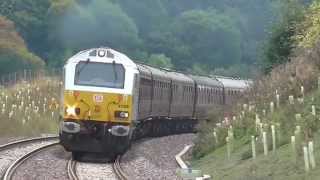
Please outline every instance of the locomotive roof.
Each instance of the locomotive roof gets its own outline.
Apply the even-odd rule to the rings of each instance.
[[[126,66],[134,66],[135,68],[136,64],[133,61],[124,54],[110,48],[104,47],[100,47],[102,48],[94,48],[81,51],[70,58],[66,63],[77,63],[81,61],[85,61],[89,59],[94,62],[99,62],[112,63],[113,61],[116,63],[122,64]]]
[[[235,88],[242,89],[249,88],[250,84],[251,86],[252,81],[248,80],[235,79],[224,77],[217,77],[217,79],[225,86],[223,87],[230,88]]]

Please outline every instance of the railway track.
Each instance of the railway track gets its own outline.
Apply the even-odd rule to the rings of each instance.
[[[12,147],[22,145],[33,142],[46,141],[50,140],[54,140],[58,139],[58,136],[50,136],[46,137],[42,137],[32,138],[20,140],[15,141],[11,142],[1,145],[0,146],[0,152],[8,149]]]
[[[68,161],[67,166],[67,170],[68,176],[70,180],[79,180],[79,178],[76,172],[76,164],[77,162],[72,158]]]
[[[57,140],[59,138],[56,136],[50,136],[46,137],[42,137],[26,139],[11,142],[6,144],[0,145],[0,152],[4,152],[4,154],[2,158],[7,156],[5,156],[6,153],[8,157],[2,160],[2,164],[0,163],[1,167],[0,168],[0,178],[4,180],[7,180],[12,179],[12,176],[17,168],[25,161],[38,152],[42,151],[42,150],[47,148],[58,144],[58,142],[53,140]],[[54,141],[51,143],[47,143],[46,145],[46,141]]]
[[[129,179],[122,169],[120,164],[121,158],[122,157],[118,157],[113,163],[102,163],[104,164],[90,163],[78,162],[71,159],[69,160],[67,165],[68,177],[70,180],[89,179],[101,179],[101,178],[113,180],[127,180]]]
[[[112,166],[114,172],[116,176],[119,180],[128,180],[127,176],[124,172],[121,167],[121,156],[118,156]]]
[[[16,160],[14,160],[8,164],[4,171],[0,176],[2,180],[12,180],[19,167],[27,161],[32,157],[43,151],[44,151],[49,148],[55,146],[59,144],[58,142],[53,142],[45,145],[39,145],[39,147],[35,148],[29,152],[25,153],[19,157],[15,157]],[[31,145],[34,143],[57,140],[59,138],[56,136],[52,136],[48,137],[45,137],[33,138],[21,140],[16,141],[1,145],[0,146],[0,152],[13,149],[14,151],[14,148],[20,148],[24,146]],[[119,156],[112,165],[111,163],[110,166],[110,172],[112,171],[113,176],[120,180],[128,180],[127,176],[124,172],[121,167],[121,156]],[[69,179],[72,180],[79,180],[81,176],[78,176],[76,168],[77,164],[77,161],[76,161],[71,158],[71,159],[68,160],[67,167],[67,174]]]
[[[47,145],[45,145],[30,152],[14,161],[6,170],[3,176],[2,180],[10,180],[14,177],[13,176],[17,169],[18,168],[27,160],[36,154],[44,150],[45,149],[49,148],[53,146],[55,146],[59,144],[58,142],[54,142],[56,143],[51,143]]]

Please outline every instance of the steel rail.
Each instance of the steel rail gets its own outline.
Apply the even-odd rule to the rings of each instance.
[[[11,180],[18,167],[20,167],[23,163],[34,155],[42,151],[43,150],[59,144],[59,142],[55,142],[48,145],[45,145],[30,152],[13,162],[6,170],[2,178],[2,180]]]
[[[7,143],[7,144],[0,145],[0,151],[1,151],[5,150],[13,146],[18,146],[16,145],[23,144],[33,142],[42,141],[49,140],[53,140],[58,139],[58,136],[49,136],[45,137],[42,137],[32,138],[19,140]]]
[[[118,156],[112,166],[113,169],[115,174],[119,180],[128,180],[127,176],[124,172],[121,167],[121,156]]]
[[[79,178],[76,172],[76,161],[72,158],[68,161],[67,165],[67,169],[68,177],[70,180],[79,180]]]

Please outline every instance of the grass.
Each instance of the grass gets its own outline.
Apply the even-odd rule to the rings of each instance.
[[[0,86],[0,120],[1,124],[0,129],[0,137],[35,136],[42,134],[57,134],[58,130],[59,104],[58,106],[59,98],[59,81],[54,78],[45,78],[32,82],[21,82],[13,87],[5,88]]]
[[[236,150],[232,154],[231,159],[227,159],[226,151],[226,147],[221,147],[199,160],[193,162],[193,168],[203,170],[204,173],[209,174],[215,179],[232,180],[269,179],[282,180],[286,180],[288,179],[293,180],[314,179],[318,179],[320,176],[320,172],[319,167],[307,174],[304,170],[304,165],[302,156],[299,157],[296,164],[291,147],[288,143],[278,148],[275,153],[269,152],[269,156],[265,156],[261,153],[258,154],[257,159],[253,160],[251,157],[243,160],[243,154],[246,154],[251,151],[251,145],[241,141],[237,143]],[[316,162],[320,163],[320,134],[318,133],[315,138],[315,152]]]
[[[210,142],[214,141],[212,134],[212,129],[206,129],[202,136],[206,142],[206,146],[200,145],[196,146],[196,151],[206,151],[202,156],[195,156],[192,165],[194,169],[201,169],[204,173],[209,174],[215,179],[237,179],[249,179],[275,179],[283,180],[288,179],[292,180],[311,179],[319,179],[320,175],[320,168],[317,167],[308,173],[305,172],[302,151],[302,147],[309,141],[314,141],[315,147],[315,154],[316,162],[320,167],[320,91],[316,90],[304,98],[304,102],[300,103],[296,100],[294,105],[289,104],[287,98],[283,98],[281,102],[281,106],[276,108],[271,114],[268,102],[258,102],[261,104],[255,104],[255,110],[250,112],[246,110],[245,115],[240,118],[239,114],[245,109],[238,107],[237,121],[232,123],[235,136],[233,143],[233,151],[230,159],[227,158],[227,152],[226,145],[223,143],[217,146]],[[263,148],[261,140],[261,136],[259,128],[256,131],[256,113],[258,114],[263,125],[262,130],[268,133],[269,150],[271,151],[272,147],[271,143],[271,125],[276,125],[276,132],[277,148],[276,152],[269,152],[268,156],[263,156]],[[296,163],[290,143],[290,138],[293,135],[297,125],[302,129],[300,136],[296,136],[296,138],[300,137],[297,148],[299,155]],[[251,143],[251,136],[256,136],[257,159],[252,160]],[[225,132],[228,128],[224,127],[220,128],[215,128],[224,132],[217,135],[223,140],[227,136]],[[311,115],[312,105],[316,106],[317,116]],[[297,113],[301,114],[301,119],[296,119]],[[262,109],[265,109],[267,113],[263,115]],[[209,152],[208,147],[212,149]],[[199,154],[199,152],[193,154]]]

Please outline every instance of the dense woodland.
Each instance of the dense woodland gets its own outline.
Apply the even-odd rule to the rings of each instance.
[[[16,71],[22,68],[36,68],[44,66],[51,68],[61,67],[66,59],[79,50],[86,48],[106,46],[116,49],[125,53],[134,60],[158,66],[173,68],[180,70],[203,74],[213,73],[221,75],[231,75],[248,76],[261,65],[272,68],[273,63],[268,58],[275,58],[266,52],[273,48],[267,45],[272,42],[269,31],[272,35],[281,30],[272,30],[273,25],[279,22],[284,13],[279,13],[293,0],[238,0],[234,1],[214,0],[89,0],[0,0],[0,74]]]

